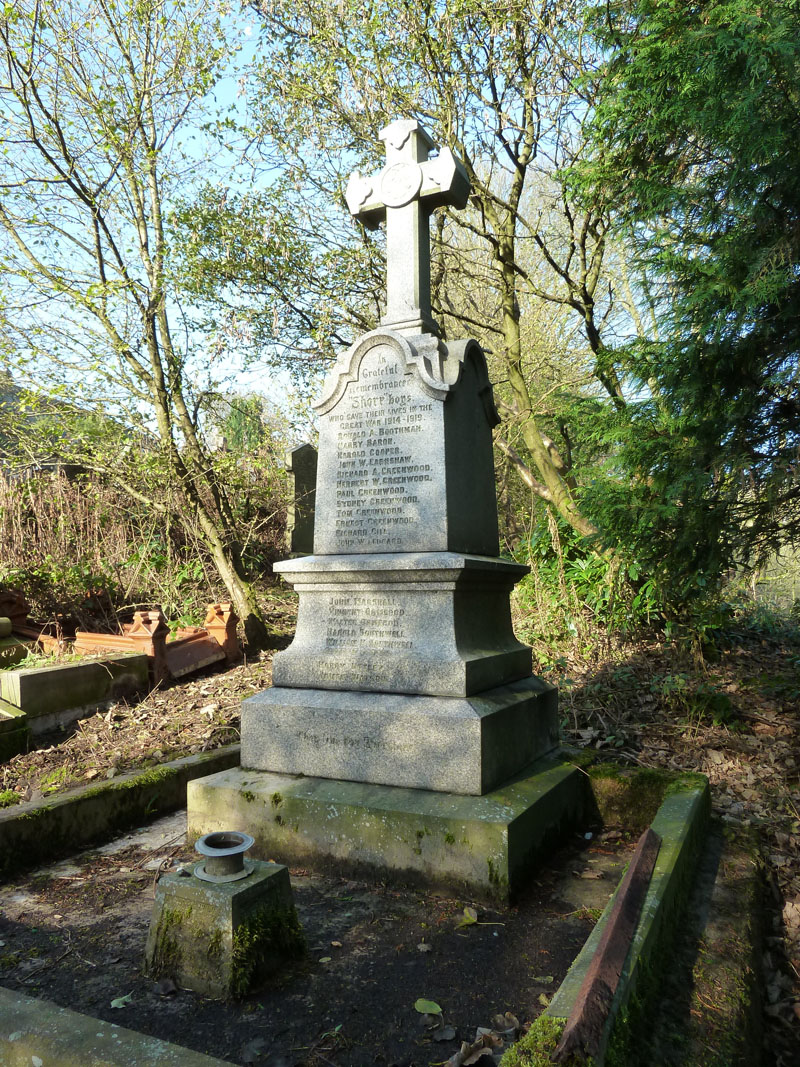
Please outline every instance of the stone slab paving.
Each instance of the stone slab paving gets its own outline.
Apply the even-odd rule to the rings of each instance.
[[[9,1067],[157,1067],[231,1067],[230,1063],[66,1009],[52,1003],[0,988],[0,1066]]]

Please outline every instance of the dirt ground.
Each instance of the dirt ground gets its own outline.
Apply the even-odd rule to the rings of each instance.
[[[143,952],[152,910],[155,879],[163,863],[196,859],[185,844],[183,812],[92,851],[22,877],[0,889],[0,984],[239,1064],[279,1067],[340,1065],[344,1067],[420,1067],[447,1061],[464,1041],[473,1042],[478,1027],[501,1027],[496,1015],[512,1014],[510,1041],[543,1010],[609,898],[632,849],[632,842],[614,831],[585,839],[577,834],[563,847],[514,908],[491,910],[476,906],[478,922],[463,910],[470,902],[291,870],[293,891],[309,949],[305,960],[287,967],[270,984],[236,1005],[226,1005],[143,977]],[[414,1005],[419,998],[431,999],[443,1009],[442,1025],[432,1031]]]
[[[692,659],[658,642],[643,643],[543,662],[534,668],[559,686],[563,736],[566,741],[638,766],[700,771],[710,776],[714,811],[725,823],[756,827],[761,840],[767,893],[764,968],[765,1040],[771,1062],[788,1067],[798,1062],[797,1034],[800,1029],[800,643],[782,637],[746,632],[731,635],[727,644],[711,657]],[[238,737],[240,700],[271,684],[271,655],[266,653],[227,671],[211,672],[184,683],[150,693],[137,702],[117,704],[52,737],[38,751],[19,756],[0,767],[0,804],[46,796],[83,783],[226,744]],[[485,1013],[527,1011],[510,997],[486,1006]],[[327,1019],[309,1026],[302,1044],[308,1045],[329,1028]],[[386,982],[390,986],[408,972],[387,949],[395,965]],[[372,1024],[380,1031],[385,1023],[380,1009]],[[477,970],[473,985],[487,984],[482,971]],[[9,975],[0,968],[0,983],[9,984]],[[168,999],[156,999],[162,1015]],[[353,1000],[359,1012],[362,994]],[[292,630],[288,613],[284,629]],[[428,995],[422,988],[414,997]]]

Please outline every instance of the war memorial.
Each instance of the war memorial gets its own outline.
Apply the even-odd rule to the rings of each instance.
[[[257,852],[299,862],[394,871],[420,880],[502,897],[513,891],[548,839],[580,812],[575,768],[543,760],[558,744],[557,691],[531,673],[531,651],[513,635],[508,595],[528,568],[500,557],[491,433],[498,420],[482,348],[472,339],[444,342],[431,314],[429,218],[437,206],[465,207],[470,187],[464,168],[447,148],[438,149],[416,120],[397,120],[381,131],[387,165],[373,178],[352,174],[346,193],[349,209],[368,226],[386,225],[388,299],[380,328],[361,337],[338,359],[315,406],[320,426],[313,555],[280,562],[275,569],[300,595],[296,639],[274,659],[273,687],[243,704],[241,768],[194,783],[188,794],[190,833],[205,833],[235,823],[255,838]]]

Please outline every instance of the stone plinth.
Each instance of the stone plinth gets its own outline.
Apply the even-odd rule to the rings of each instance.
[[[155,902],[145,954],[147,971],[153,977],[169,976],[182,987],[201,993],[222,998],[243,996],[288,958],[302,953],[304,945],[294,906],[287,867],[278,864],[248,861],[253,870],[242,880],[211,884],[188,872],[163,874],[157,884]]]
[[[283,857],[291,864],[382,879],[398,880],[467,894],[472,898],[508,901],[518,892],[546,853],[561,836],[582,823],[591,802],[585,773],[567,764],[543,761],[498,789],[480,797],[234,769],[190,783],[188,790],[189,837],[235,825],[255,838],[254,855]]]
[[[315,556],[279,563],[274,568],[299,591],[300,599],[296,636],[290,648],[275,655],[272,678],[275,685],[464,697],[531,675],[531,651],[513,637],[508,594],[527,568],[504,560],[445,552],[415,553]]]
[[[242,764],[248,768],[475,795],[492,790],[558,744],[557,690],[540,679],[528,678],[463,699],[274,687],[245,701],[242,712]]]

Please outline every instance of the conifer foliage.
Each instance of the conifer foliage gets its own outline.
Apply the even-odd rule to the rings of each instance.
[[[657,314],[661,337],[642,340],[627,350],[628,371],[641,382],[639,396],[605,432],[616,439],[613,474],[628,470],[629,484],[608,476],[595,483],[592,507],[607,535],[624,541],[670,580],[678,599],[700,589],[734,563],[753,559],[800,535],[800,172],[796,164],[800,85],[800,3],[794,0],[758,5],[739,0],[626,0],[595,5],[591,15],[603,63],[593,77],[600,83],[600,102],[593,120],[593,160],[572,174],[590,197],[601,196],[637,249]]]

